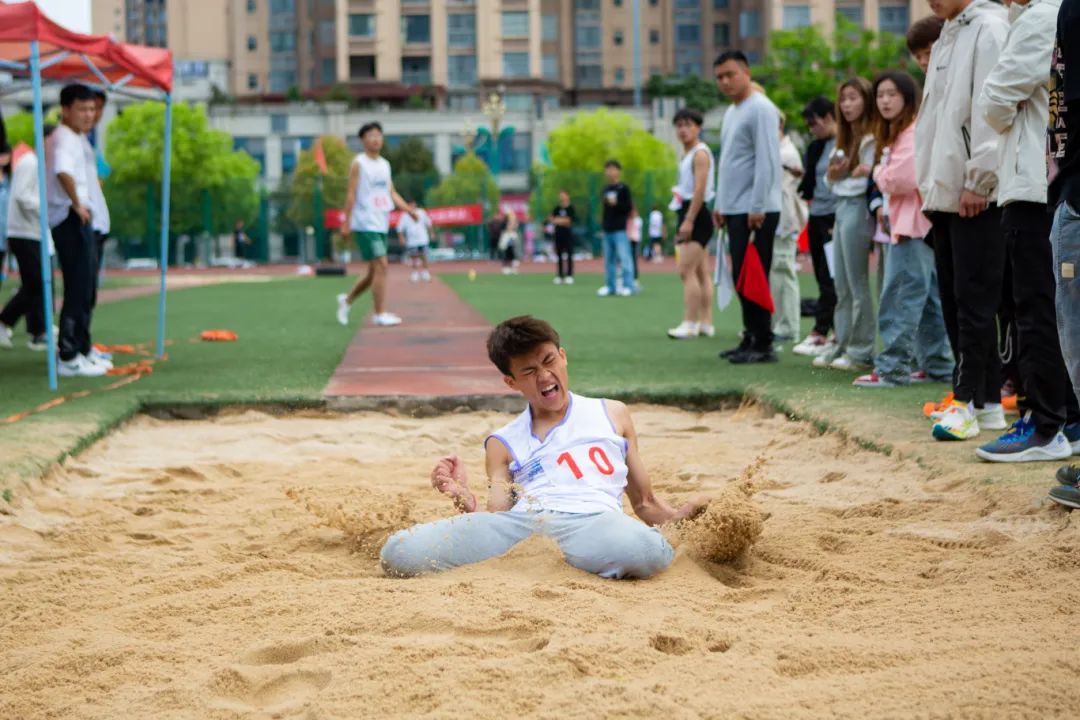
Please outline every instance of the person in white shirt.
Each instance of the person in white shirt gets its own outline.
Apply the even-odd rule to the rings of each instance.
[[[408,214],[402,214],[398,222],[397,229],[399,236],[403,239],[406,251],[413,268],[410,277],[411,282],[430,281],[431,277],[429,270],[427,253],[430,242],[430,235],[433,229],[431,218],[417,203],[414,199],[410,199],[407,206],[416,213],[416,218]]]
[[[89,181],[96,176],[96,169],[91,173],[89,159],[92,155],[85,133],[92,128],[96,111],[93,90],[81,84],[71,84],[63,88],[60,93],[61,123],[46,142],[48,217],[64,281],[64,297],[60,316],[59,357],[58,374],[63,377],[105,375],[112,365],[106,359],[93,357],[90,328],[96,269],[96,253],[92,231],[92,210]]]
[[[675,552],[656,526],[693,517],[707,505],[708,497],[696,496],[677,509],[655,495],[638,448],[637,435],[628,409],[623,403],[573,394],[568,387],[567,356],[557,332],[546,321],[521,315],[500,323],[487,338],[488,357],[503,375],[506,386],[520,393],[529,404],[518,417],[484,441],[489,492],[485,512],[469,487],[463,460],[454,455],[441,458],[431,473],[432,486],[452,499],[459,516],[415,526],[390,536],[380,553],[383,569],[389,576],[404,577],[440,571],[497,557],[535,533],[549,536],[559,545],[568,564],[604,578],[645,578],[661,572],[671,564]],[[641,523],[625,514],[621,505],[625,491]]]
[[[110,216],[98,171],[97,148],[88,142],[86,147],[90,154],[87,161],[88,176],[88,189],[90,198],[91,218],[91,225],[96,255],[95,278],[92,307],[96,307],[98,286],[100,280],[104,257],[104,250],[111,228]],[[93,127],[99,127],[107,99],[106,94],[99,90],[93,90],[95,101],[95,111]],[[98,145],[101,143],[99,128]]]
[[[776,309],[772,322],[773,335],[777,340],[790,341],[797,340],[800,332],[800,294],[797,271],[798,236],[808,220],[808,207],[798,193],[798,187],[803,174],[802,159],[790,137],[784,132],[786,119],[781,113],[780,128],[781,136],[780,151],[781,165],[783,170],[781,219],[774,242],[773,260],[769,273],[770,288]]]
[[[46,350],[44,303],[44,290],[41,271],[40,252],[40,209],[37,158],[32,148],[20,142],[13,150],[11,192],[7,209],[9,250],[17,260],[21,278],[21,286],[0,312],[0,347],[13,347],[13,329],[19,320],[24,317],[29,338],[27,346],[34,351]],[[47,139],[56,127],[46,124],[44,134]]]
[[[644,249],[647,258],[651,259],[655,263],[662,263],[663,259],[664,221],[663,215],[659,208],[654,207],[649,215],[648,226],[648,246]]]
[[[350,290],[337,296],[337,321],[343,325],[348,325],[350,307],[355,300],[370,287],[372,291],[374,308],[373,323],[378,326],[393,326],[402,323],[401,317],[386,311],[387,242],[391,211],[396,208],[416,217],[393,187],[390,164],[380,154],[383,144],[382,126],[376,122],[370,122],[361,127],[358,133],[365,150],[356,156],[351,166],[346,196],[345,217],[363,260],[368,263],[367,272]]]

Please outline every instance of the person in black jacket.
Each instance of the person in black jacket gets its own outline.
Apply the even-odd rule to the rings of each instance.
[[[808,237],[813,268],[819,291],[814,327],[808,337],[793,348],[793,352],[803,355],[816,356],[830,350],[832,341],[828,337],[833,327],[833,315],[837,300],[836,293],[825,250],[826,244],[831,241],[835,215],[836,199],[823,182],[829,158],[835,144],[836,124],[833,101],[819,95],[806,105],[803,111],[804,120],[815,138],[808,147],[804,162],[804,173],[798,189],[800,196],[809,203]]]

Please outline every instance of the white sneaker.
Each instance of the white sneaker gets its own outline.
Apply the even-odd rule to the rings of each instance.
[[[832,369],[841,370],[851,370],[855,368],[855,363],[844,355],[840,355],[827,365]]]
[[[72,360],[66,361],[59,361],[57,365],[57,372],[60,377],[100,377],[107,374],[107,369],[100,365],[91,362],[84,355],[76,355]]]
[[[971,405],[954,401],[944,412],[940,420],[935,423],[932,430],[932,435],[935,439],[948,441],[955,440],[964,440],[976,437],[980,431],[979,422]]]
[[[427,270],[422,270],[420,274],[421,280],[425,282],[430,282],[432,278],[430,272]]]
[[[504,275],[508,275],[512,274],[513,270],[509,267],[503,267],[502,270],[502,274]]]
[[[556,276],[553,280],[553,284],[556,285],[562,285],[564,281],[563,278]]]
[[[1003,406],[999,403],[986,403],[982,409],[976,408],[975,413],[980,428],[991,430],[1001,430],[1009,427],[1004,415]]]
[[[699,336],[708,337],[715,337],[715,329],[714,325],[702,323],[698,323],[698,332]]]
[[[811,333],[801,342],[793,347],[792,352],[796,354],[807,356],[817,356],[826,351],[830,344],[829,340],[823,335],[816,333]]]
[[[698,337],[699,333],[699,327],[698,323],[683,321],[680,325],[667,331],[667,335],[673,339],[689,339]]]
[[[27,342],[27,348],[32,351],[39,352],[47,350],[47,342],[46,337],[43,335],[36,337],[31,337]]]
[[[610,295],[609,287],[603,286],[598,289],[596,295],[602,297],[606,297]]]
[[[106,354],[96,350],[97,349],[91,349],[90,353],[83,356],[87,361],[93,364],[104,368],[106,371],[114,368],[114,366],[110,356],[106,358]]]
[[[340,325],[347,326],[349,321],[349,314],[350,306],[347,300],[347,294],[337,294],[337,305],[336,318]]]
[[[570,276],[564,278],[564,284],[569,285],[573,285],[574,283],[574,277]]]
[[[394,326],[402,324],[402,319],[392,313],[384,312],[384,313],[373,316],[373,323],[377,326]]]
[[[420,273],[414,270],[410,275],[410,282],[415,283],[420,282]]]
[[[15,346],[14,345],[12,340],[13,332],[12,328],[0,323],[0,348],[11,349]]]
[[[629,297],[633,295],[633,291],[629,288],[624,287],[619,289],[617,294],[621,297]]]

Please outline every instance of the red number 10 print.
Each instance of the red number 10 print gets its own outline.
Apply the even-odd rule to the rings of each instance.
[[[616,471],[613,465],[602,448],[598,446],[594,446],[589,449],[588,454],[589,459],[600,473],[604,475],[611,475]],[[557,464],[566,464],[576,479],[581,480],[584,476],[579,467],[569,452],[564,452],[557,459]]]

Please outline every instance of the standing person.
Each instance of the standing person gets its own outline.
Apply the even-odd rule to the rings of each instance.
[[[347,325],[350,306],[370,286],[373,294],[374,308],[373,323],[378,326],[392,326],[401,324],[401,318],[385,310],[387,271],[387,243],[390,213],[394,207],[416,217],[393,187],[390,163],[380,155],[383,144],[382,126],[377,122],[369,122],[361,127],[358,134],[364,148],[363,152],[357,155],[351,164],[346,199],[345,213],[362,258],[368,265],[365,276],[354,285],[348,294],[338,294],[337,299],[337,319],[340,324]]]
[[[825,245],[831,242],[835,221],[836,199],[826,181],[829,160],[835,148],[836,124],[834,103],[825,97],[819,96],[809,102],[803,110],[803,117],[814,138],[807,148],[803,165],[803,176],[798,189],[801,196],[809,205],[807,226],[809,246],[813,269],[819,292],[813,329],[804,340],[792,349],[795,354],[814,356],[832,352],[835,346],[829,335],[833,328],[836,299],[835,286]]]
[[[977,437],[981,428],[1004,429],[1006,425],[1000,400],[1000,366],[995,315],[1001,302],[1005,260],[1005,241],[996,200],[1000,159],[999,136],[975,108],[976,93],[996,64],[1008,31],[1005,9],[989,0],[937,0],[931,9],[945,21],[941,35],[932,49],[923,105],[916,124],[916,169],[924,209],[933,224],[933,240],[944,319],[957,363],[953,384],[954,399],[935,423],[932,433],[938,440],[962,440]]]
[[[925,76],[928,74],[931,54],[933,46],[940,36],[945,21],[936,15],[929,15],[913,23],[906,34],[906,45],[909,52]]]
[[[1077,273],[1080,262],[1080,0],[1062,0],[1056,23],[1056,35],[1051,64],[1052,72],[1049,122],[1048,126],[1049,178],[1048,205],[1055,210],[1051,238],[1054,261],[1058,326],[1063,355],[1068,369],[1074,393],[1080,393],[1080,278]],[[1080,509],[1080,466],[1067,466],[1059,469],[1057,474],[1058,486],[1050,490],[1050,499],[1064,506]]]
[[[499,243],[503,232],[506,226],[506,216],[500,207],[491,217],[486,224],[491,259],[495,261],[501,254],[501,250]]]
[[[12,157],[12,151],[7,141],[6,130],[2,115],[0,113],[0,281],[2,281],[5,267],[4,263],[7,249],[7,216],[11,183]],[[0,347],[10,347],[10,337],[6,338],[6,343],[2,332],[0,332]]]
[[[94,93],[81,83],[64,86],[60,93],[61,123],[46,142],[48,217],[64,281],[64,295],[60,321],[58,374],[63,377],[93,377],[105,375],[112,365],[107,360],[91,357],[92,346],[90,329],[96,270],[96,249],[92,229],[90,182],[97,174],[86,166],[92,154],[87,152],[88,143],[84,134],[92,128],[96,112]]]
[[[636,292],[640,292],[641,288],[639,277],[638,259],[641,249],[642,240],[643,220],[636,208],[634,208],[628,221],[627,230],[628,239],[630,243],[630,254],[633,268],[634,288]]]
[[[87,183],[90,195],[91,225],[95,248],[96,258],[92,308],[96,308],[98,291],[104,260],[105,248],[111,229],[111,218],[102,187],[102,179],[98,171],[98,151],[87,141],[85,148],[89,153],[87,160],[87,169],[91,176]],[[95,110],[92,129],[99,133],[99,127],[107,100],[105,92],[93,89]],[[111,357],[101,353],[101,357]],[[92,353],[99,353],[94,348]]]
[[[753,91],[748,59],[741,51],[729,51],[719,55],[714,63],[714,72],[720,91],[733,102],[725,112],[721,132],[721,149],[716,178],[715,224],[728,230],[734,277],[738,279],[749,244],[754,243],[766,275],[771,267],[774,237],[779,223],[782,200],[782,175],[779,146],[779,112],[763,93]],[[743,337],[738,346],[719,354],[734,364],[776,362],[769,311],[739,293],[743,324]]]
[[[570,285],[574,283],[573,264],[573,225],[576,220],[576,213],[571,203],[569,192],[563,188],[558,195],[558,203],[549,217],[549,221],[554,227],[554,241],[557,258],[557,275],[554,281],[556,285],[565,284]]]
[[[621,181],[622,166],[617,160],[611,159],[606,162],[604,170],[608,183],[603,192],[603,215],[602,224],[604,247],[605,273],[606,285],[598,290],[598,296],[629,296],[633,294],[634,282],[629,240],[626,231],[628,218],[633,207],[632,197],[629,187]],[[617,264],[621,273],[621,286],[617,284],[616,274]]]
[[[519,224],[516,214],[513,209],[507,209],[505,224],[499,239],[499,247],[503,257],[503,274],[517,274],[520,262],[517,257],[517,251],[519,239]]]
[[[397,227],[397,231],[404,241],[405,248],[412,268],[409,280],[414,283],[422,281],[429,282],[431,278],[428,263],[428,251],[433,227],[431,219],[424,209],[419,208],[415,199],[410,198],[407,202],[408,208],[415,213],[416,218],[406,213],[401,214]]]
[[[234,256],[238,259],[242,260],[247,258],[249,254],[249,249],[252,244],[250,237],[245,232],[243,220],[237,219],[234,228],[233,236],[234,242]]]
[[[715,229],[708,207],[715,197],[715,176],[713,155],[708,145],[699,139],[704,119],[702,113],[695,109],[683,108],[676,113],[673,120],[677,137],[683,146],[684,154],[679,164],[678,179],[675,191],[680,204],[677,215],[676,243],[679,248],[677,264],[683,287],[684,320],[676,327],[668,330],[668,336],[674,339],[687,339],[702,335],[712,337],[715,333],[712,321],[713,288],[708,266],[707,248]]]
[[[837,200],[834,231],[834,269],[837,303],[834,317],[836,340],[834,348],[815,357],[812,366],[848,370],[871,367],[876,331],[874,304],[869,283],[870,220],[866,202],[866,197],[875,154],[871,123],[873,102],[871,85],[867,80],[857,77],[844,82],[839,88],[837,106],[838,123],[835,150],[830,158],[826,180]]]
[[[12,152],[12,168],[11,193],[7,209],[8,235],[9,250],[17,260],[21,278],[21,286],[0,312],[0,347],[13,347],[12,338],[13,330],[19,319],[25,316],[29,339],[27,345],[30,350],[39,351],[47,350],[47,344],[44,308],[44,292],[41,272],[40,253],[40,210],[37,156],[29,146],[19,143]],[[49,138],[56,126],[45,125],[44,138]]]
[[[770,289],[776,308],[772,326],[775,339],[787,342],[799,338],[800,308],[800,294],[797,270],[798,236],[807,221],[807,205],[799,196],[798,185],[803,174],[802,159],[792,140],[785,132],[785,118],[781,114],[780,125],[780,154],[783,171],[781,219],[774,247],[773,261],[769,274]]]
[[[664,220],[663,215],[659,208],[654,206],[649,215],[648,227],[649,237],[649,244],[646,249],[649,258],[655,263],[663,263]]]
[[[918,370],[925,370],[929,379],[942,383],[951,379],[953,364],[944,327],[936,282],[933,251],[924,241],[931,225],[922,212],[922,199],[918,191],[915,172],[915,123],[921,94],[914,78],[902,71],[886,71],[876,78],[873,92],[876,108],[874,127],[876,154],[873,178],[883,195],[883,207],[878,209],[879,225],[888,229],[891,244],[883,245],[884,278],[880,295],[879,331],[884,347],[875,360],[875,372],[855,379],[854,384],[861,387],[892,387],[911,384]]]
[[[1080,412],[1070,388],[1058,338],[1053,289],[1054,264],[1050,237],[1052,218],[1047,209],[1046,129],[1049,118],[1049,70],[1060,0],[1013,0],[1010,7],[1011,27],[997,63],[986,78],[977,107],[986,123],[1002,136],[997,195],[1006,247],[1006,270],[1012,294],[1017,341],[1017,364],[1022,391],[1018,400],[1023,415],[1004,436],[975,450],[983,460],[1006,462],[1065,459],[1073,454],[1069,441],[1061,431],[1068,418],[1075,422]]]

